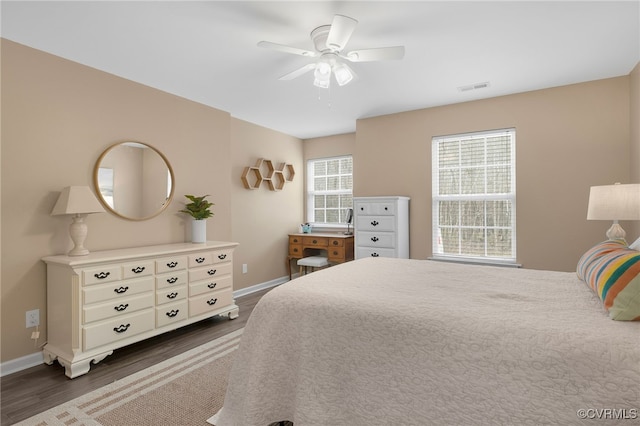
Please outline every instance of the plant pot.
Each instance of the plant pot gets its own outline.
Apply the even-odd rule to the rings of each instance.
[[[206,220],[197,220],[193,219],[191,224],[192,236],[192,243],[205,243],[207,239],[206,226]]]

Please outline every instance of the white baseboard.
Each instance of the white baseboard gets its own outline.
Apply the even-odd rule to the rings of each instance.
[[[41,351],[28,355],[12,360],[0,364],[0,377],[20,371],[29,368],[39,365],[44,363],[43,351]]]
[[[44,363],[43,351],[40,351],[35,353],[11,360],[5,362],[0,364],[0,377],[21,371]],[[275,287],[289,281],[287,276],[241,289],[237,290],[233,292],[234,298],[240,297],[259,291]]]

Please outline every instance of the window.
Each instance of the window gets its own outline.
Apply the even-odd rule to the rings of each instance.
[[[352,190],[353,186],[353,165],[352,156],[337,157],[309,160],[307,164],[307,221],[316,226],[345,224],[348,209],[352,208],[353,204]]]
[[[477,260],[510,263],[516,262],[515,194],[515,129],[493,131],[432,138],[432,157],[433,185],[432,189],[433,247],[434,258],[459,258],[463,260]]]

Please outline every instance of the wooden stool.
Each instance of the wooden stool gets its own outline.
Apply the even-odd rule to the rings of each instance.
[[[305,275],[307,271],[307,267],[311,267],[311,273],[315,269],[325,267],[329,265],[327,258],[322,256],[311,256],[302,258],[297,261],[297,264],[300,268],[300,275],[303,275],[303,267],[304,270]]]

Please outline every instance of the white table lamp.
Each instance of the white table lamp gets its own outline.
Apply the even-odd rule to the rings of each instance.
[[[50,215],[73,215],[73,221],[69,229],[71,238],[74,243],[74,248],[67,254],[70,256],[79,256],[89,254],[89,250],[84,247],[84,242],[88,233],[87,226],[83,219],[90,213],[99,213],[105,211],[88,186],[70,186],[63,189]]]
[[[590,192],[587,217],[588,220],[612,220],[613,224],[606,234],[607,238],[612,239],[620,239],[625,238],[626,233],[618,223],[619,220],[640,220],[640,184],[621,184],[617,183],[613,185],[597,186],[590,187]]]

